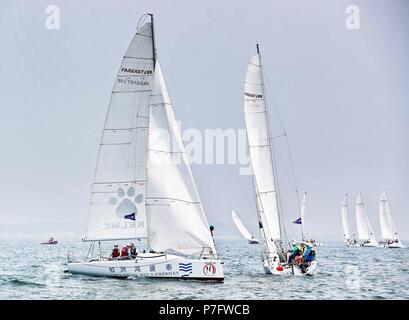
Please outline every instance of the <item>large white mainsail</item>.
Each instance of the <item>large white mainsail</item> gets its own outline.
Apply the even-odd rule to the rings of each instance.
[[[375,237],[371,226],[365,209],[361,193],[359,193],[357,197],[356,204],[356,219],[358,238],[359,240],[367,242],[371,244],[377,245],[377,241]]]
[[[123,58],[112,92],[99,150],[97,166],[94,181],[92,188],[91,203],[86,232],[84,240],[105,240],[139,238],[146,238],[147,231],[145,203],[146,185],[146,153],[148,133],[149,113],[149,104],[154,65],[153,38],[152,23],[148,22],[141,26],[137,31]]]
[[[211,252],[216,253],[213,241],[197,190],[182,140],[179,127],[175,117],[172,104],[170,100],[159,62],[155,66],[154,86],[152,92],[150,108],[149,143],[147,173],[147,210],[149,230],[149,245],[156,251],[164,251],[170,249],[184,254],[207,253]]]
[[[256,196],[257,210],[259,214],[259,220],[261,232],[265,242],[268,253],[275,253],[282,250],[276,246],[282,241],[279,210],[277,200],[277,190],[275,180],[275,173],[272,152],[271,137],[269,128],[267,111],[265,102],[261,61],[259,51],[250,59],[247,69],[244,86],[244,108],[248,142],[252,167],[254,178],[254,187]]]
[[[341,211],[341,215],[343,230],[344,241],[348,244],[351,239],[350,238],[349,224],[348,215],[348,203],[347,194],[345,194],[345,197],[342,203]]]
[[[383,191],[380,198],[379,205],[379,211],[380,225],[382,237],[383,240],[388,241],[392,241],[399,240],[397,231],[393,222],[386,191]]]
[[[254,238],[253,237],[251,234],[241,221],[235,211],[232,211],[232,218],[237,228],[242,235],[246,240],[250,240]]]

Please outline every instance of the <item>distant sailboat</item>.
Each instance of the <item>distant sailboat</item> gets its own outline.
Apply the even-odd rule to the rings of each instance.
[[[369,221],[367,213],[363,202],[362,195],[360,192],[357,197],[356,204],[356,222],[357,226],[358,240],[360,241],[360,245],[364,247],[378,247],[379,245],[376,239]]]
[[[349,226],[349,220],[348,215],[349,217],[348,210],[348,197],[345,193],[345,197],[342,203],[341,211],[341,215],[343,230],[344,234],[343,235],[345,244],[350,247],[358,245],[355,239],[351,239],[350,235]]]
[[[248,142],[250,153],[251,164],[253,172],[253,183],[260,230],[265,247],[265,251],[263,255],[263,265],[265,273],[270,274],[295,274],[299,275],[303,274],[301,268],[296,265],[289,265],[287,262],[287,254],[290,246],[284,242],[284,227],[278,203],[278,196],[275,169],[273,154],[272,138],[270,133],[268,116],[267,114],[268,110],[265,99],[261,60],[258,44],[257,47],[257,53],[252,56],[249,62],[245,78],[244,91],[244,110]],[[306,273],[311,274],[317,265],[316,261],[312,261],[308,265]]]
[[[307,231],[306,232],[305,216],[307,200],[307,192],[305,192],[302,199],[300,217],[301,217],[300,222],[302,230],[302,240],[306,242],[311,245],[316,246],[321,246],[322,244],[314,239],[313,240]]]
[[[251,244],[258,244],[259,242],[248,230],[241,221],[235,211],[232,211],[232,218],[237,228],[244,238]]]
[[[394,248],[404,248],[400,240],[394,223],[392,217],[388,199],[386,191],[383,191],[380,198],[379,207],[379,215],[380,223],[382,238],[382,243],[385,247]]]
[[[153,16],[149,14],[144,16],[139,24],[135,35],[123,58],[112,93],[99,152],[96,172],[93,187],[85,241],[91,241],[90,253],[84,263],[69,257],[68,268],[70,273],[124,278],[130,277],[172,278],[211,281],[224,281],[222,263],[218,258],[213,240],[189,164],[179,129],[160,65],[156,55]],[[146,239],[149,250],[125,260],[104,257],[100,254],[93,258],[94,244],[103,241],[123,240]]]

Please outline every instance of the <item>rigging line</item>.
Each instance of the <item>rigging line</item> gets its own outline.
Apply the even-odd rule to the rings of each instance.
[[[286,130],[284,126],[280,112],[278,108],[278,105],[273,93],[270,88],[270,82],[267,76],[263,71],[263,75],[266,83],[267,89],[267,95],[271,97],[272,102],[272,106],[276,113],[278,121],[284,134],[283,134],[285,138],[287,150],[288,155],[290,164],[290,168],[295,189],[295,191],[297,203],[299,213],[301,214],[300,200],[299,198],[298,185],[295,173],[294,164],[290,149],[288,136]]]

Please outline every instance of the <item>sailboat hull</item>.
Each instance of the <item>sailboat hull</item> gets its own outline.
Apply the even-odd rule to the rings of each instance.
[[[308,266],[305,270],[305,272],[302,272],[301,268],[297,265],[282,264],[279,260],[278,255],[274,255],[269,258],[264,257],[263,264],[264,270],[266,274],[277,275],[295,275],[299,276],[306,275],[313,275],[317,266],[317,261],[315,260],[310,262]]]
[[[224,275],[221,261],[214,259],[189,259],[175,255],[163,254],[140,254],[136,259],[124,260],[113,260],[103,259],[85,262],[77,262],[69,261],[67,264],[67,270],[73,274],[78,274],[92,276],[122,278],[136,277],[158,278],[173,279],[194,280],[214,282],[224,282]]]
[[[369,243],[365,243],[360,246],[364,247],[379,247],[378,243],[371,242]]]

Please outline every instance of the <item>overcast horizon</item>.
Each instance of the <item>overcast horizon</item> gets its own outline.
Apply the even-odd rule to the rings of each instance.
[[[409,239],[408,193],[409,187],[408,153],[409,115],[409,49],[407,33],[409,29],[409,5],[408,1],[364,0],[328,2],[324,0],[302,1],[256,1],[252,6],[236,1],[122,1],[120,6],[112,1],[18,1],[5,0],[0,3],[0,35],[2,39],[0,85],[0,113],[1,179],[0,226],[40,224],[82,224],[85,232],[91,189],[100,139],[111,91],[122,57],[134,34],[138,19],[146,12],[154,13],[156,46],[170,95],[183,130],[232,129],[236,132],[244,129],[243,100],[243,82],[248,60],[255,51],[256,40],[260,45],[266,81],[287,132],[300,196],[307,191],[307,226],[310,236],[342,238],[340,211],[344,194],[348,192],[351,233],[355,233],[355,198],[361,191],[376,238],[380,238],[378,203],[381,192],[387,189],[395,225],[403,240]],[[193,164],[192,169],[208,221],[227,234],[234,229],[230,210],[235,210],[246,225],[255,233],[257,222],[251,176],[240,174],[241,164]],[[290,239],[299,235],[299,226],[290,223],[299,216],[293,188],[284,175],[281,190]],[[348,15],[344,10],[351,4],[359,6],[360,26],[358,30],[350,30],[344,25]],[[60,29],[46,29],[47,5],[57,5],[60,11]],[[277,114],[271,113],[272,124],[278,125]],[[284,151],[283,162],[289,161]]]

